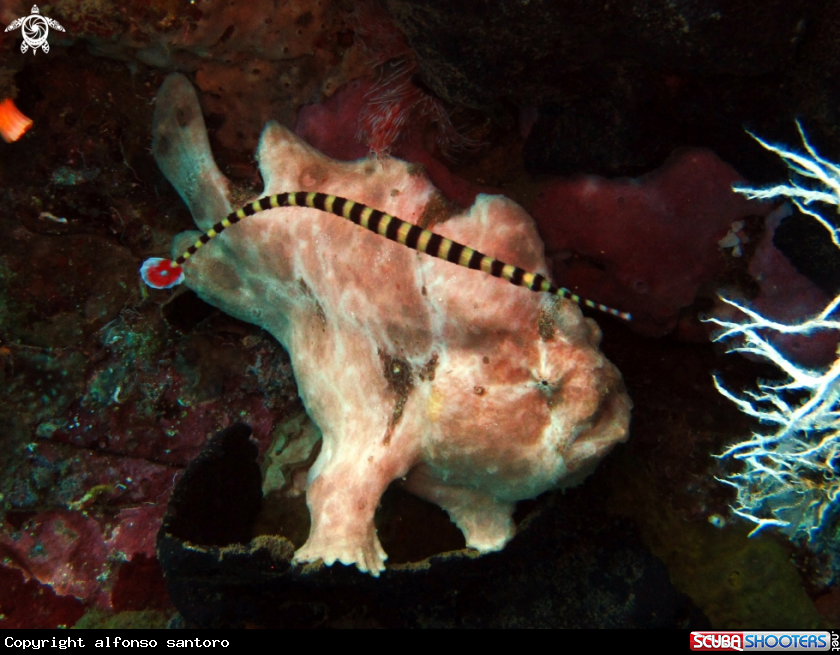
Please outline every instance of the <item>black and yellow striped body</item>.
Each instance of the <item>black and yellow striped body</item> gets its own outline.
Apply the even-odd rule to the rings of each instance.
[[[263,211],[283,207],[307,207],[334,214],[381,236],[424,254],[504,279],[514,285],[524,287],[532,291],[550,293],[627,320],[631,319],[631,315],[581,297],[565,288],[554,286],[543,276],[500,261],[425,229],[383,212],[345,198],[317,192],[290,192],[263,197],[237,210],[215,225],[181,255],[173,264],[180,266],[205,244],[228,228],[247,217]]]

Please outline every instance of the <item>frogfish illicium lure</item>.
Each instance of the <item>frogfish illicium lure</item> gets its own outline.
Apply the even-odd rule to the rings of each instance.
[[[631,320],[631,314],[617,310],[584,298],[563,287],[554,286],[543,276],[500,261],[440,235],[383,212],[345,198],[317,192],[290,192],[263,197],[231,213],[205,233],[177,259],[150,258],[143,263],[140,272],[145,284],[157,289],[171,288],[184,280],[183,264],[203,246],[228,228],[249,216],[275,208],[286,207],[308,207],[336,215],[390,240],[429,256],[504,279],[513,285],[570,299],[575,302],[625,320]]]

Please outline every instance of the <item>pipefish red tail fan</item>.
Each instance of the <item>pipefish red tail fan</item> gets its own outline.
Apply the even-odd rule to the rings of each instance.
[[[140,269],[141,277],[148,286],[158,289],[170,288],[179,284],[184,280],[183,264],[204,245],[236,223],[259,212],[281,207],[307,207],[334,214],[383,237],[424,254],[496,277],[504,279],[513,285],[570,299],[575,302],[628,321],[632,318],[630,314],[581,297],[568,289],[554,286],[543,276],[500,261],[440,235],[383,212],[345,198],[317,192],[289,192],[263,197],[233,212],[216,224],[175,260],[152,258],[145,261]]]

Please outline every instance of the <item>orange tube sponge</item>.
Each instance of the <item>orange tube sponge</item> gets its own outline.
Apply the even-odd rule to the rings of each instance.
[[[8,144],[17,140],[32,126],[33,121],[20,112],[11,99],[9,97],[0,104],[0,135]]]

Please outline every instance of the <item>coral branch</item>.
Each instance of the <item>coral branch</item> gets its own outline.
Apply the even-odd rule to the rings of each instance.
[[[735,301],[723,298],[725,302],[739,310],[747,318],[740,323],[712,318],[707,320],[722,327],[714,341],[736,339],[730,352],[748,353],[768,360],[787,376],[781,381],[758,381],[757,391],[746,391],[741,398],[725,388],[716,376],[714,383],[719,392],[736,404],[741,411],[771,428],[766,433],[754,432],[749,440],[732,445],[716,458],[741,461],[741,471],[719,480],[737,491],[734,513],[756,524],[751,536],[770,526],[778,528],[792,539],[805,537],[810,541],[827,523],[829,517],[837,510],[840,497],[840,356],[825,369],[811,369],[790,360],[773,345],[767,334],[810,335],[819,331],[840,330],[840,321],[832,318],[840,304],[838,295],[819,313],[796,324],[787,324],[771,320]],[[797,124],[807,154],[800,154],[753,136],[763,147],[782,158],[793,173],[789,183],[763,189],[735,185],[734,190],[752,199],[790,199],[804,215],[811,216],[828,230],[835,245],[840,249],[840,230],[809,205],[819,203],[840,207],[840,167],[820,157],[807,140],[801,127]],[[806,180],[812,180],[813,187],[805,185]]]

